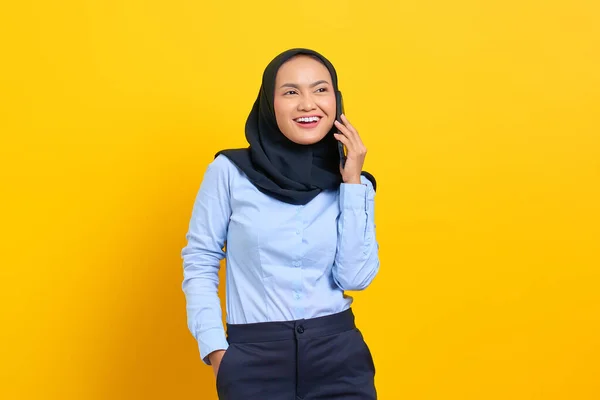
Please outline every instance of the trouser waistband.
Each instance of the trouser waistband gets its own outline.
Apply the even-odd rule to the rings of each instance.
[[[304,319],[289,321],[265,322],[245,324],[227,324],[227,335],[230,343],[253,343],[304,338],[317,337],[336,334],[356,328],[355,327],[355,318],[351,308],[342,312],[326,316],[308,319]]]

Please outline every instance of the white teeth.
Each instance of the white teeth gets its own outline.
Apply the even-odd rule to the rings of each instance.
[[[319,121],[319,117],[302,117],[297,119],[296,120],[296,121],[301,122],[315,122]]]

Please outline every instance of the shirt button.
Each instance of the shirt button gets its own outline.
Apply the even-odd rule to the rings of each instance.
[[[299,325],[296,329],[296,331],[300,334],[304,333],[304,327],[301,325]]]
[[[302,264],[298,261],[294,261],[296,262],[293,262],[293,265],[296,267],[298,267]]]
[[[301,233],[300,230],[296,230],[296,234],[299,235]]]
[[[300,299],[300,294],[299,293],[295,293],[294,297],[296,298],[294,299],[298,299],[296,300]]]

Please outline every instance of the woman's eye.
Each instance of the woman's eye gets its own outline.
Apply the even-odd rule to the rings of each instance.
[[[317,89],[317,92],[325,92],[328,90],[325,88],[321,88]]]
[[[285,91],[284,95],[291,94],[293,94],[297,92],[293,90],[291,90],[286,92]]]

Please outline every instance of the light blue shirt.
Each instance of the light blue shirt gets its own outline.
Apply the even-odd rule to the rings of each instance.
[[[185,294],[189,329],[198,342],[201,359],[210,365],[207,355],[214,351],[228,348],[218,292],[220,261],[226,257],[226,321],[230,324],[238,324],[305,319],[328,315],[349,309],[353,298],[345,295],[344,290],[362,290],[370,284],[379,270],[378,244],[375,235],[374,212],[374,191],[370,181],[361,176],[362,184],[341,184],[338,190],[323,191],[305,206],[287,204],[260,192],[227,157],[220,155],[208,165],[193,207],[186,244],[182,251],[184,277],[182,287]]]

